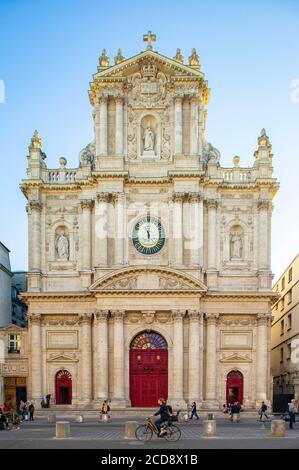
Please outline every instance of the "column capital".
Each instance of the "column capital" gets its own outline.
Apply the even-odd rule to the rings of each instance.
[[[82,313],[84,314],[80,314],[79,319],[79,323],[82,324],[86,324],[90,325],[91,323],[92,317],[92,313]]]
[[[101,192],[97,193],[96,197],[98,202],[108,202],[110,198],[110,194],[107,192]]]
[[[188,317],[190,322],[197,322],[202,316],[202,315],[201,311],[197,310],[188,310]]]
[[[43,205],[41,202],[37,201],[29,201],[28,205],[28,209],[29,213],[32,213],[34,211],[41,212]]]
[[[174,97],[174,102],[177,103],[182,103],[183,97],[184,99],[184,95],[183,93],[179,93],[179,92],[175,94]]]
[[[206,199],[205,203],[209,210],[210,209],[217,209],[218,205],[218,201],[215,199]]]
[[[172,201],[175,203],[179,203],[183,202],[183,201],[185,197],[185,193],[183,192],[174,192],[172,195]]]
[[[216,324],[219,318],[219,314],[217,313],[205,313],[204,315],[206,320],[208,324]]]
[[[108,98],[108,96],[103,94],[101,94],[98,99],[98,102],[101,104],[107,104]]]
[[[89,209],[90,211],[93,206],[94,202],[94,200],[90,199],[87,199],[79,201],[81,202],[81,207],[84,211],[84,209]]]
[[[197,203],[201,201],[201,195],[198,193],[188,193],[188,198],[189,202],[193,203]]]
[[[261,210],[263,209],[267,210],[271,208],[272,206],[272,201],[265,199],[259,199],[258,202],[258,209]]]
[[[116,193],[112,193],[111,198],[114,202],[122,202],[124,200],[125,196],[126,195],[122,192],[114,192]]]
[[[106,323],[108,319],[109,314],[109,310],[96,310],[94,314],[94,319],[99,323]]]
[[[257,321],[257,325],[260,326],[264,326],[271,325],[272,319],[272,315],[267,313],[258,313],[256,317]]]
[[[186,311],[185,310],[181,310],[177,309],[179,310],[172,310],[172,318],[174,322],[178,322],[182,321],[185,315]]]
[[[124,95],[120,94],[116,95],[114,99],[115,99],[115,103],[118,104],[122,105],[124,101]]]
[[[111,313],[111,315],[114,319],[114,321],[121,322],[123,321],[125,314],[125,310],[112,310]]]
[[[27,315],[27,319],[29,320],[30,324],[34,324],[39,325],[41,324],[42,316],[41,314],[37,313],[31,313]]]

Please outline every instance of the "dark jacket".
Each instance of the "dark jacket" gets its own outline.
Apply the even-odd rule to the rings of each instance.
[[[160,415],[162,421],[164,421],[168,420],[170,416],[168,410],[168,406],[166,404],[162,404],[159,409],[158,412],[155,413],[155,416]]]
[[[261,412],[265,412],[267,409],[267,405],[265,404],[264,403],[261,407]]]
[[[240,412],[240,408],[239,405],[232,405],[231,410],[231,414],[239,413]]]

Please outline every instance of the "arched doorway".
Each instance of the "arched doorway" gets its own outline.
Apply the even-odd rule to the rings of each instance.
[[[137,335],[132,341],[130,347],[130,399],[133,407],[152,407],[157,406],[157,401],[160,396],[167,399],[168,393],[168,353],[167,344],[164,338],[156,332],[152,331],[146,331]]]
[[[234,370],[236,371],[232,371],[227,375],[226,388],[226,399],[228,404],[231,403],[238,402],[241,406],[243,403],[243,385],[244,381],[242,373],[240,371]]]
[[[55,383],[56,399],[56,404],[60,405],[67,404],[71,404],[72,402],[72,377],[70,373],[66,370],[60,370],[56,375]]]

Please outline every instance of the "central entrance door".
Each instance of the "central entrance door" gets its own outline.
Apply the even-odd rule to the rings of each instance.
[[[62,405],[66,404],[67,405],[72,403],[72,378],[70,373],[66,370],[62,370],[57,373],[56,378],[55,384],[56,392],[56,404],[58,405]]]
[[[228,405],[229,403],[232,404],[232,403],[237,402],[241,405],[243,404],[243,376],[241,372],[237,371],[231,371],[227,376],[227,384],[226,389],[227,401]]]
[[[153,407],[157,406],[157,402],[160,397],[167,399],[168,393],[168,355],[167,344],[164,338],[154,331],[146,331],[136,336],[131,343],[130,354],[130,396],[132,407]]]

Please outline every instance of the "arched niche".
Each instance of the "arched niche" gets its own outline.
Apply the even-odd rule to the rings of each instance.
[[[160,124],[157,117],[153,114],[146,114],[141,118],[140,125],[140,131],[139,135],[140,145],[140,155],[143,157],[159,157],[160,153],[160,139],[161,141],[160,133]]]
[[[60,225],[56,228],[55,233],[54,241],[55,243],[55,259],[58,261],[68,261],[70,258],[70,241],[69,232],[66,226],[62,225]]]

